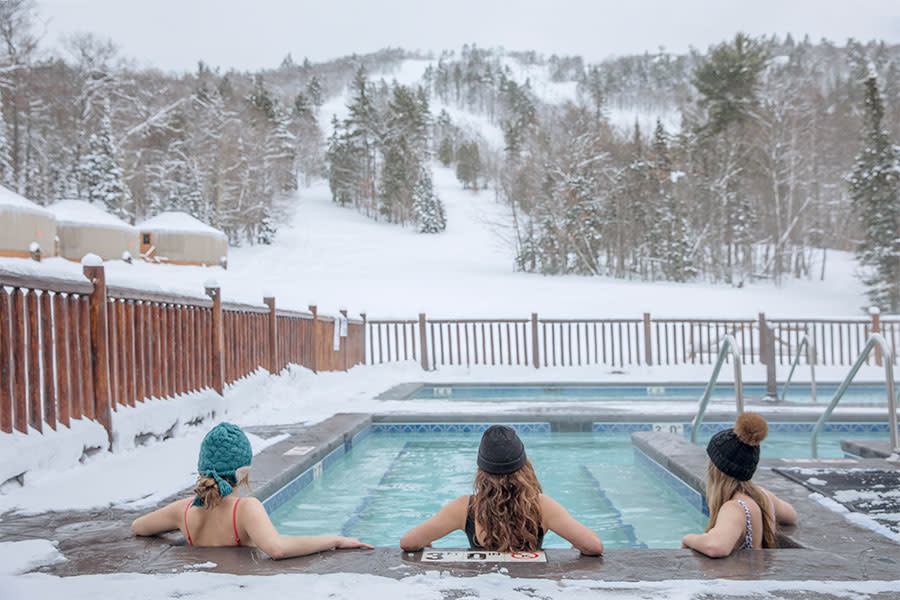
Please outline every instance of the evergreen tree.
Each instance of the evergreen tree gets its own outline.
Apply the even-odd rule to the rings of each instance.
[[[117,160],[117,152],[112,137],[112,129],[109,114],[109,103],[108,98],[104,104],[105,110],[101,118],[98,131],[91,135],[88,142],[88,153],[83,157],[81,172],[85,178],[82,188],[85,199],[89,202],[102,204],[105,210],[125,220],[132,220],[126,205],[126,191],[123,184],[123,174]]]
[[[413,201],[413,189],[416,183],[415,177],[418,171],[417,162],[409,147],[405,137],[396,137],[390,143],[385,153],[379,196],[380,203],[379,212],[391,222],[405,223],[409,219]]]
[[[320,108],[324,102],[322,85],[318,77],[314,75],[309,81],[306,86],[306,93],[312,104],[316,109]]]
[[[453,141],[450,136],[444,136],[441,141],[438,148],[437,157],[443,166],[448,167],[451,165],[454,159],[454,150]]]
[[[900,312],[900,149],[892,143],[887,132],[883,128],[884,107],[874,66],[871,66],[865,82],[863,149],[857,156],[849,181],[850,194],[862,228],[862,237],[857,248],[857,255],[865,270],[863,280],[868,289],[868,296],[875,305],[892,313]]]
[[[6,134],[6,124],[3,115],[3,111],[0,109],[0,184],[13,188],[13,171],[9,148],[9,141]]]
[[[413,210],[419,233],[438,233],[446,229],[446,220],[442,203],[434,193],[431,174],[424,164],[419,170],[418,178],[413,191]]]
[[[456,152],[456,159],[457,163],[456,172],[457,178],[463,185],[464,189],[470,189],[477,190],[479,186],[478,182],[481,176],[482,167],[477,143],[473,142],[465,142],[460,145]]]

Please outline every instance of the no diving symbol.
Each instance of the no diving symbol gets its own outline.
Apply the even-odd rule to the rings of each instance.
[[[511,557],[518,560],[533,560],[538,558],[541,556],[537,553],[531,552],[511,552]]]

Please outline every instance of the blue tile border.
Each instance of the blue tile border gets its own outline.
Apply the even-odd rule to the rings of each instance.
[[[481,433],[491,426],[498,423],[372,423],[372,433],[405,434],[465,433]],[[551,433],[551,423],[534,422],[536,423],[504,423],[520,433]]]
[[[826,422],[823,428],[823,432],[850,433],[889,433],[889,427],[887,423],[874,422]],[[816,423],[806,422],[778,422],[768,421],[769,433],[812,433]],[[733,426],[733,422],[712,422],[701,424],[699,434],[714,434],[714,433]],[[685,434],[690,435],[692,428],[692,423],[685,423],[684,428]]]
[[[350,446],[351,448],[357,445],[370,435],[373,431],[373,425],[368,425],[355,435],[353,437],[350,442]]]
[[[605,423],[593,422],[591,431],[595,433],[632,433],[644,431],[652,431],[653,427],[651,423]]]
[[[634,447],[635,462],[643,467],[647,468],[656,476],[666,483],[680,496],[705,515],[709,516],[709,510],[706,501],[705,496],[699,492],[651,458],[638,448]]]

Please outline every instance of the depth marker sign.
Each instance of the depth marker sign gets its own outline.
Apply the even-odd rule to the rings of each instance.
[[[504,553],[491,551],[469,550],[442,550],[440,551],[424,551],[420,562],[447,563],[520,563],[526,562],[531,563],[540,562],[547,563],[544,551]]]

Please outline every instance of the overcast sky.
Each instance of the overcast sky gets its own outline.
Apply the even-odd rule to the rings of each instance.
[[[426,50],[459,49],[463,43],[517,50],[533,49],[544,54],[579,54],[590,60],[660,49],[682,53],[691,46],[702,49],[733,36],[738,30],[754,35],[791,32],[797,39],[808,33],[815,42],[824,37],[843,45],[848,37],[900,43],[900,0],[714,0],[444,0],[438,3],[427,0],[38,0],[41,17],[47,21],[44,48],[56,48],[61,35],[76,32],[90,32],[112,39],[124,55],[146,65],[175,70],[194,70],[200,58],[211,65],[248,70],[277,66],[289,51],[298,62],[306,55],[314,62],[354,53],[367,53],[387,46]]]

